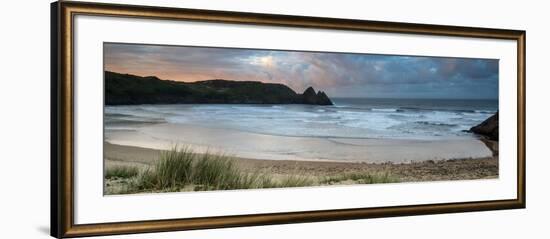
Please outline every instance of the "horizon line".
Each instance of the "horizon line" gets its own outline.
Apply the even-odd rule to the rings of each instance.
[[[331,99],[381,99],[415,99],[436,100],[499,100],[499,98],[444,98],[424,97],[364,97],[358,96],[360,97],[352,96],[331,96]]]

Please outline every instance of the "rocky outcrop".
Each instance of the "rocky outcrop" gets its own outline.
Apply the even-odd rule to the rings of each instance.
[[[314,89],[310,87],[302,94],[298,94],[286,85],[280,84],[256,82],[257,81],[233,81],[220,79],[194,82],[190,82],[192,83],[163,80],[153,76],[144,77],[105,71],[105,105],[112,105],[158,104],[184,104],[188,103],[193,104],[207,103],[220,104],[301,104],[324,105],[332,105],[332,102],[325,93],[320,91],[316,93]]]
[[[333,105],[332,101],[331,101],[325,93],[319,90],[316,94],[315,91],[312,87],[308,87],[304,92],[302,95],[303,101],[305,104],[326,105]]]
[[[318,104],[321,105],[333,105],[333,103],[327,95],[322,91],[318,91],[317,95],[318,97]]]
[[[477,134],[482,135],[486,137],[491,140],[498,141],[499,133],[498,116],[498,112],[492,116],[487,119],[480,124],[471,128],[470,131]]]

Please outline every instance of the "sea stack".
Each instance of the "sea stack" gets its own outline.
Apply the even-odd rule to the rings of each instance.
[[[303,101],[305,104],[324,105],[333,105],[333,103],[324,92],[320,91],[319,90],[316,94],[314,89],[310,86],[304,91],[302,95]]]
[[[470,131],[477,134],[482,135],[486,137],[491,140],[498,141],[498,134],[499,130],[498,123],[498,112],[495,113],[495,114],[484,121],[480,124],[471,128]]]

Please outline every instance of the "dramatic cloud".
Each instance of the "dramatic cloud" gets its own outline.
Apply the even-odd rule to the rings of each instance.
[[[162,79],[185,81],[196,81],[212,79],[222,79],[246,81],[257,81],[286,84],[299,93],[309,86],[325,91],[331,96],[344,97],[385,97],[414,98],[498,98],[498,59],[479,59],[380,55],[366,54],[282,51],[219,48],[141,45],[106,43],[104,49],[106,70],[145,76],[156,76]]]

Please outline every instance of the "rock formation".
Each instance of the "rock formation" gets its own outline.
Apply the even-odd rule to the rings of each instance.
[[[333,105],[332,101],[331,101],[325,93],[319,90],[316,94],[315,91],[312,87],[308,87],[303,93],[302,95],[303,101],[304,104],[325,105]]]
[[[470,131],[477,134],[482,135],[486,137],[491,140],[498,141],[499,124],[498,123],[498,112],[495,113],[495,114],[484,121],[480,124],[471,128]]]

